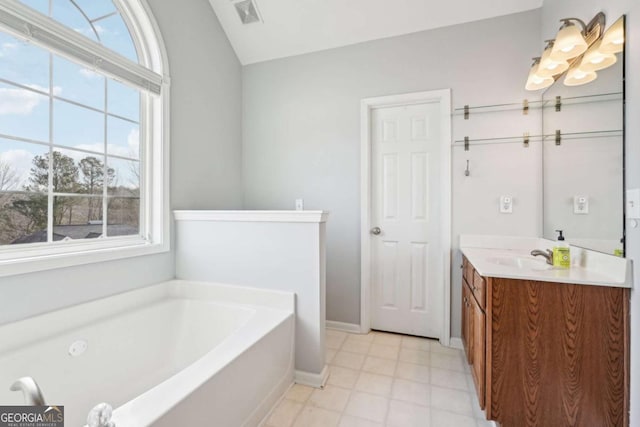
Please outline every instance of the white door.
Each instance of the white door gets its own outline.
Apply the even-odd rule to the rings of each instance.
[[[443,182],[440,152],[442,148],[440,122],[440,104],[436,102],[421,104],[380,108],[372,110],[371,125],[372,162],[371,189],[372,200],[371,207],[371,296],[372,300],[371,327],[375,329],[421,336],[440,338],[442,330],[443,306],[443,257],[441,221],[441,186]]]

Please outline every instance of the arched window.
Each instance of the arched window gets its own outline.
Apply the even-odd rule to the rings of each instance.
[[[34,262],[39,256],[94,261],[135,255],[168,249],[167,232],[166,139],[164,117],[167,106],[168,79],[162,45],[143,0],[4,0],[0,5],[0,269],[7,274],[40,268]],[[6,269],[2,265],[22,267]]]

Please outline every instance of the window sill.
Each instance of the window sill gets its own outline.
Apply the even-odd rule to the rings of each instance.
[[[79,245],[64,252],[44,254],[30,253],[27,251],[16,251],[16,257],[0,259],[0,277],[3,277],[69,267],[129,258],[168,252],[170,248],[168,243],[150,243],[140,239],[129,241],[126,245],[115,243],[111,246],[101,246]]]

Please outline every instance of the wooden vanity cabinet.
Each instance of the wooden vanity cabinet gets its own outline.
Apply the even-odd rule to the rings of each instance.
[[[462,316],[462,339],[467,361],[472,367],[471,371],[480,405],[484,409],[485,405],[486,327],[485,300],[486,280],[477,274],[470,263],[464,257],[463,264],[463,288],[462,293],[463,297]]]
[[[463,262],[462,300],[463,344],[471,369],[479,400],[489,419],[498,421],[502,427],[567,426],[629,426],[629,306],[630,290],[626,288],[482,277],[465,258]]]

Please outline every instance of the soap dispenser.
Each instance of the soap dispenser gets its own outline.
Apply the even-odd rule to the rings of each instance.
[[[570,247],[565,241],[563,234],[563,230],[554,230],[558,233],[557,241],[553,249],[553,263],[554,267],[563,268],[569,268],[571,264],[570,257]]]

